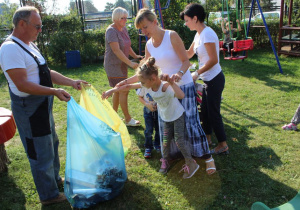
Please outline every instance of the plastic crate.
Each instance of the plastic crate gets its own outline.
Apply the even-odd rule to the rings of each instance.
[[[81,67],[81,61],[80,52],[77,50],[73,50],[75,51],[67,51],[65,52],[66,56],[66,62],[67,68],[76,68]]]

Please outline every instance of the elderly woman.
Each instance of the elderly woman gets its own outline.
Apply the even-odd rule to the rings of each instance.
[[[126,26],[127,19],[128,13],[124,8],[118,7],[113,10],[112,16],[113,24],[109,25],[106,31],[105,38],[105,45],[106,47],[104,61],[104,67],[107,74],[110,86],[113,87],[118,83],[124,80],[128,77],[128,66],[134,69],[138,67],[138,63],[129,60],[129,55],[134,58],[139,59],[143,57],[138,55],[131,49],[131,42]],[[126,126],[139,126],[140,122],[132,118],[129,113],[128,108],[128,91],[118,92],[113,94],[113,107],[115,111],[117,111],[120,103],[120,105],[124,115]]]
[[[216,169],[213,158],[210,153],[206,136],[201,126],[196,103],[196,92],[192,76],[188,70],[190,63],[183,43],[178,34],[174,31],[162,29],[158,24],[157,16],[150,10],[146,8],[139,10],[135,22],[136,28],[141,29],[143,34],[145,34],[149,39],[146,44],[145,55],[145,60],[151,56],[155,58],[157,66],[161,69],[162,75],[162,80],[166,80],[169,78],[175,79],[178,85],[186,96],[180,101],[185,110],[185,142],[191,149],[193,156],[202,158],[206,160],[206,170],[209,175],[215,173]],[[132,83],[138,81],[137,75],[119,83],[118,86],[124,85],[127,83]],[[160,169],[169,168],[169,161],[162,160],[162,165]],[[170,155],[176,153],[177,148],[171,147]]]

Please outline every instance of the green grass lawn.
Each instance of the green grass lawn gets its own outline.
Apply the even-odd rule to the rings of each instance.
[[[160,162],[160,155],[154,151],[151,159],[145,160],[143,156],[144,148],[144,126],[128,129],[133,143],[130,151],[125,159],[128,179],[121,194],[113,200],[101,203],[90,209],[236,209],[249,209],[254,202],[261,201],[270,207],[279,206],[294,197],[300,188],[300,132],[294,131],[282,131],[281,126],[290,121],[300,102],[299,98],[300,86],[299,80],[300,76],[299,58],[279,57],[284,74],[280,74],[274,55],[271,50],[258,50],[249,52],[249,57],[244,61],[225,61],[221,57],[221,64],[226,78],[226,82],[221,109],[231,155],[225,156],[214,156],[218,172],[211,176],[206,175],[204,160],[197,159],[201,169],[190,179],[184,181],[179,173],[184,160],[177,163],[166,176],[159,174]],[[71,209],[69,203],[60,204],[49,207],[42,207],[39,200],[32,178],[28,161],[17,133],[14,138],[5,144],[11,163],[7,174],[0,175],[0,209]],[[101,93],[109,88],[107,78],[102,63],[84,66],[78,69],[67,69],[65,67],[51,66],[68,77],[87,80]],[[54,112],[57,131],[60,138],[61,176],[64,176],[66,148],[66,133],[67,127],[66,118],[67,104],[55,98]],[[129,100],[129,110],[133,117],[139,120],[144,124],[142,107],[134,91],[130,91]],[[6,81],[1,71],[0,76],[0,88],[1,94],[0,107],[10,108],[10,101]],[[64,88],[71,93],[75,100],[79,102],[80,93],[70,88]],[[120,117],[123,117],[121,111],[119,111]],[[214,143],[217,139],[213,138]],[[132,69],[130,74],[134,73]]]

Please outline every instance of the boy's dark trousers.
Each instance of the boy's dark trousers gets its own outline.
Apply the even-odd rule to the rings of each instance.
[[[227,49],[227,56],[231,57],[231,51],[233,48],[233,42],[229,42],[231,43],[225,43],[223,44],[223,48]],[[236,56],[238,54],[236,52],[232,52],[232,56]]]
[[[144,111],[145,129],[144,133],[145,137],[145,148],[149,149],[153,149],[153,146],[156,147],[160,146],[160,139],[158,121],[158,112],[156,111],[152,112],[146,107],[144,107]],[[155,129],[154,145],[153,142],[153,133]]]

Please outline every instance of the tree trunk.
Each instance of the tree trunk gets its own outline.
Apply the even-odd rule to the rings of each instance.
[[[7,164],[11,163],[10,162],[7,155],[5,148],[5,145],[4,144],[0,144],[0,173],[6,172],[8,170],[7,165]]]

